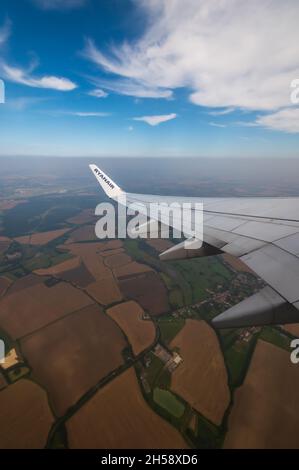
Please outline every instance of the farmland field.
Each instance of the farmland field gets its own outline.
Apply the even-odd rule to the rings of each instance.
[[[65,197],[36,198],[20,207],[15,206],[7,217],[0,213],[0,251],[9,248],[2,256],[0,284],[0,336],[5,342],[6,350],[17,351],[19,364],[7,361],[0,369],[0,394],[9,390],[17,401],[21,400],[14,391],[24,383],[33,384],[46,402],[46,408],[37,410],[42,422],[49,412],[49,424],[41,430],[39,438],[31,439],[31,428],[25,445],[13,425],[19,418],[11,415],[14,438],[21,445],[42,447],[46,444],[51,447],[160,447],[177,448],[186,446],[185,437],[194,448],[213,448],[222,446],[225,436],[227,419],[222,420],[230,399],[226,366],[229,373],[229,385],[233,394],[245,378],[258,336],[278,346],[288,348],[290,336],[278,328],[264,328],[253,335],[249,342],[239,340],[240,330],[235,330],[233,343],[228,335],[216,334],[202,319],[212,319],[224,305],[239,299],[238,294],[248,294],[252,285],[245,282],[254,277],[245,272],[237,276],[242,267],[221,256],[195,260],[167,262],[160,261],[158,254],[174,244],[168,240],[97,240],[94,235],[95,218],[89,200],[98,201],[98,197],[80,196],[82,206],[75,207],[71,194],[60,212],[60,203]],[[177,351],[183,360],[176,369],[172,368],[169,352]],[[165,352],[159,357],[153,352],[157,340]],[[21,429],[30,411],[20,421]],[[283,327],[290,332],[294,326]],[[222,356],[217,337],[221,340]],[[54,418],[55,425],[48,436]],[[242,403],[243,415],[247,405]]]
[[[291,363],[289,353],[282,349],[267,342],[259,340],[255,349],[249,370],[244,383],[235,393],[234,404],[228,421],[228,431],[223,447],[230,448],[298,448],[299,418],[299,404],[298,400],[299,388],[299,375],[296,370],[297,366]]]
[[[35,271],[36,274],[43,275],[51,275],[55,277],[72,283],[80,287],[85,287],[94,282],[95,282],[95,278],[91,274],[86,267],[79,257],[75,257],[68,260],[46,269],[39,269]]]
[[[67,422],[68,439],[70,448],[89,448],[112,449],[119,448],[123,449],[130,448],[169,448],[174,449],[179,448],[183,449],[187,447],[185,442],[178,431],[152,411],[144,400],[139,388],[134,369],[130,368],[104,387]]]
[[[38,245],[44,245],[55,239],[60,237],[65,234],[68,230],[69,229],[60,229],[62,230],[57,230],[45,232],[32,233],[34,234],[15,238],[15,240],[19,243],[23,244]]]
[[[128,254],[122,253],[110,254],[110,256],[105,257],[105,261],[104,261],[106,265],[107,266],[113,269],[114,268],[119,268],[130,263],[131,262],[131,258],[127,255]],[[103,255],[105,253],[104,251]]]
[[[97,238],[95,234],[95,226],[93,225],[87,225],[78,228],[71,233],[68,240],[68,243],[72,242],[85,241],[92,241],[97,240]]]
[[[98,280],[103,279],[109,277],[113,277],[111,270],[105,265],[103,259],[100,254],[102,248],[100,243],[94,242],[96,243],[75,243],[63,245],[63,247],[69,251],[74,255],[79,256],[84,263],[87,268],[94,278]]]
[[[143,310],[135,301],[129,301],[117,305],[107,310],[107,314],[113,318],[124,332],[128,338],[133,350],[134,354],[137,355],[143,350],[150,346],[154,342],[155,336],[155,328],[151,320],[142,320]]]
[[[156,387],[154,390],[153,398],[154,402],[158,404],[161,407],[168,411],[169,413],[177,418],[179,418],[183,415],[185,408],[184,404],[176,398],[174,394],[173,394],[167,390],[164,390],[160,388]]]
[[[84,209],[83,211],[76,215],[68,219],[67,222],[74,224],[78,224],[78,225],[92,222],[96,220],[96,218],[94,214],[94,210],[90,209]]]
[[[294,337],[299,338],[299,324],[297,323],[295,324],[288,324],[283,326],[284,330],[285,330],[293,335]]]
[[[157,273],[153,272],[149,272],[136,276],[121,280],[119,284],[124,297],[134,300],[141,305],[144,310],[155,316],[167,312],[169,308],[167,291],[164,284]]]
[[[119,289],[118,285],[113,277],[109,277],[97,281],[87,286],[86,291],[98,302],[102,305],[109,305],[122,300],[122,295]]]
[[[80,264],[80,259],[79,257],[75,257],[70,259],[51,267],[42,269],[42,268],[35,271],[37,274],[42,275],[56,275],[65,271],[66,271],[77,268]]]
[[[113,270],[114,275],[119,279],[121,279],[148,272],[152,272],[153,270],[149,266],[133,261],[122,266],[116,267]]]
[[[27,287],[23,285],[26,281],[26,278],[15,283],[9,294],[0,299],[0,320],[2,328],[7,331],[10,336],[15,339],[26,335],[71,312],[82,308],[92,303],[92,300],[81,291],[64,282],[59,282],[54,285],[46,285],[47,277],[29,276],[32,285]],[[20,283],[20,288],[17,287]]]
[[[177,348],[183,361],[172,374],[171,389],[177,394],[182,397],[193,407],[214,423],[220,424],[230,399],[226,369],[216,336],[213,330],[204,321],[191,320],[187,320],[184,327],[180,331],[174,338],[170,344],[171,349]]]
[[[47,389],[52,403],[57,415],[63,415],[68,407],[75,403],[84,393],[106,375],[123,363],[122,351],[127,345],[122,332],[108,316],[102,313],[101,309],[96,305],[91,305],[25,338],[21,342],[21,350],[30,363],[33,371],[33,377]]]
[[[0,277],[0,296],[4,294],[7,289],[11,284],[11,282],[8,278],[4,277]]]
[[[36,384],[31,381],[25,379],[21,379],[0,392],[0,449],[18,449],[43,448],[46,443],[49,431],[54,419],[48,405],[46,392]]]

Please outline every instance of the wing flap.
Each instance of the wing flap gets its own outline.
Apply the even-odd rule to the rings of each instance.
[[[283,324],[297,322],[299,321],[299,311],[292,305],[287,302],[275,291],[271,287],[267,286],[259,292],[251,296],[214,318],[212,322],[216,328],[231,328],[249,326],[255,326],[275,324]]]
[[[277,291],[287,300],[291,303],[293,303],[299,300],[299,292],[298,288],[299,284],[299,258],[271,244],[269,244],[247,255],[242,256],[241,259],[246,264],[272,287]]]

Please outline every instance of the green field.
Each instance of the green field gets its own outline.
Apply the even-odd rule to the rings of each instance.
[[[8,376],[11,383],[12,381],[12,383],[18,380],[26,375],[30,373],[30,369],[28,367],[24,366],[17,366],[12,369],[8,371]]]
[[[267,342],[274,344],[274,345],[286,350],[289,352],[291,351],[290,345],[291,341],[290,337],[278,329],[274,327],[273,327],[268,326],[264,327],[260,335],[260,339],[261,339]]]
[[[161,262],[153,250],[148,246],[144,240],[130,240],[128,239],[124,241],[126,251],[136,260],[147,264],[159,271],[161,277],[169,292],[169,301],[173,309],[186,305],[190,305],[205,299],[209,296],[207,289],[223,288],[224,290],[229,288],[229,284],[235,274],[225,266],[220,257],[211,257],[178,261]]]
[[[167,318],[162,318],[158,321],[158,325],[160,329],[161,337],[161,341],[166,345],[168,345],[171,341],[183,327],[185,323],[185,320],[180,318],[179,319]]]
[[[231,386],[234,388],[240,386],[243,382],[245,378],[246,373],[249,366],[252,355],[256,342],[256,337],[253,337],[248,343],[244,342],[233,345],[224,352],[224,356],[225,360],[229,373]]]
[[[151,362],[148,368],[146,368],[146,377],[149,384],[152,390],[157,386],[163,387],[164,388],[168,388],[170,385],[170,381],[171,379],[170,374],[167,369],[164,368],[164,363],[157,357],[152,353],[150,353]]]
[[[181,261],[171,262],[172,267],[181,275],[188,286],[187,293],[185,284],[180,286],[184,292],[186,305],[198,302],[208,297],[207,289],[212,290],[219,286],[226,289],[234,275],[223,264],[219,257],[208,257],[206,258],[194,259]],[[191,287],[191,297],[189,290]]]
[[[172,415],[177,418],[179,418],[183,416],[185,409],[184,404],[172,393],[166,390],[157,387],[154,389],[153,398],[154,402],[167,411]]]
[[[184,306],[184,298],[182,293],[180,289],[179,288],[175,288],[169,292],[169,302],[172,308],[175,309],[179,308]]]
[[[203,415],[198,414],[198,422],[197,431],[195,434],[191,429],[187,429],[187,436],[192,442],[195,448],[202,449],[208,449],[221,448],[224,437],[224,433],[222,428],[215,425],[202,416]]]

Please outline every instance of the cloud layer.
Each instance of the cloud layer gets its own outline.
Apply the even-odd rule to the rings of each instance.
[[[269,129],[283,131],[289,133],[299,133],[299,108],[295,107],[293,108],[283,109],[273,113],[259,117],[256,121],[257,124]]]
[[[293,79],[299,77],[298,45],[299,41],[299,2],[292,0],[250,0],[184,0],[183,9],[181,0],[135,0],[136,5],[143,10],[147,19],[147,27],[143,36],[133,42],[124,42],[105,51],[99,50],[92,41],[87,41],[84,55],[108,74],[117,77],[110,85],[110,89],[119,93],[142,97],[170,98],[176,88],[185,87],[190,90],[189,100],[196,105],[218,108],[239,108],[252,111],[265,111],[269,113],[290,105],[290,96],[289,85]]]

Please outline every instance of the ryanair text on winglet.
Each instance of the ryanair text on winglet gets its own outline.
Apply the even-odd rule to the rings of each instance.
[[[107,177],[96,168],[95,167],[94,171],[104,182],[108,184],[108,186],[112,189],[114,189],[115,186],[114,185]]]

